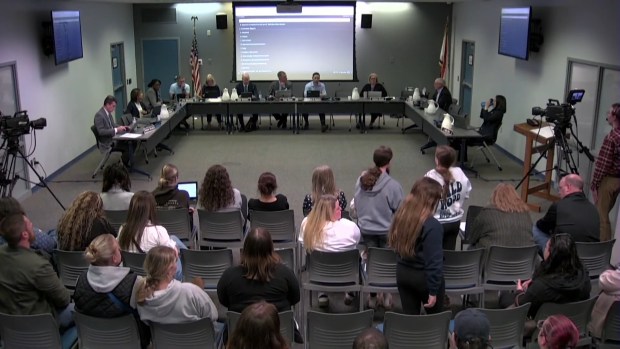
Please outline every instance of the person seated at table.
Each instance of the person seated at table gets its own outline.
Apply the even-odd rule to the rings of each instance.
[[[92,241],[95,238],[100,235],[107,234],[117,235],[117,233],[105,217],[103,209],[103,201],[98,193],[91,191],[85,191],[78,195],[71,205],[65,212],[60,219],[57,226],[58,242],[58,249],[66,251],[84,251]]]
[[[318,72],[314,72],[312,76],[312,81],[306,84],[304,90],[304,97],[308,97],[308,91],[319,91],[321,97],[325,97],[327,94],[325,84],[320,81],[320,75]],[[328,127],[325,122],[325,113],[319,113],[319,115],[321,126],[321,132],[323,133],[327,131]],[[304,124],[303,129],[305,130],[309,129],[308,114],[304,113],[302,115],[304,119]]]
[[[378,82],[378,75],[375,73],[371,73],[369,76],[369,83],[365,84],[362,88],[360,94],[365,97],[365,92],[380,91],[382,97],[387,97],[387,92],[383,85]],[[371,118],[369,126],[370,130],[374,128],[374,123],[377,118],[381,116],[381,113],[371,113]],[[358,126],[359,129],[359,125]]]
[[[161,80],[157,79],[152,79],[147,86],[148,87],[144,101],[144,103],[150,112],[154,107],[162,105],[161,92],[160,93],[161,84]]]
[[[467,146],[482,146],[484,141],[487,145],[491,145],[495,143],[498,131],[502,124],[503,118],[506,111],[506,98],[501,95],[496,95],[495,100],[492,98],[485,102],[480,112],[480,118],[484,120],[478,131],[483,137],[482,139],[470,139],[466,140]],[[467,149],[460,149],[462,144],[460,141],[451,145],[456,149],[462,151],[466,151],[463,158],[465,162],[468,160]]]
[[[445,85],[445,80],[442,78],[435,78],[434,85],[435,91],[432,96],[431,99],[435,101],[439,107],[445,112],[448,112],[449,107],[452,103],[452,96],[449,90]]]
[[[122,154],[121,158],[124,165],[130,168],[130,155],[129,148],[125,142],[118,142],[114,141],[113,137],[119,134],[129,131],[129,126],[118,126],[115,121],[113,113],[116,111],[117,101],[114,96],[109,95],[105,97],[102,108],[97,111],[94,117],[94,123],[98,136],[98,147],[101,153],[104,153],[110,150],[110,148],[121,150]]]
[[[239,96],[245,93],[251,93],[252,99],[258,99],[258,90],[255,84],[250,81],[250,77],[249,73],[245,72],[242,75],[242,81],[237,84],[235,88]],[[243,114],[237,114],[238,122],[239,120],[240,130],[244,130],[248,133],[257,129],[258,115],[254,113],[246,126],[243,119]]]
[[[263,172],[258,179],[258,190],[260,197],[256,199],[250,199],[248,203],[248,209],[251,211],[280,211],[289,209],[289,204],[287,200],[287,197],[282,194],[276,194],[277,184],[276,176],[270,172]]]
[[[189,98],[191,97],[191,89],[189,85],[185,81],[185,77],[178,75],[175,83],[171,84],[169,91],[170,99],[175,100]],[[185,119],[180,123],[189,131],[189,125]]]
[[[279,71],[277,74],[278,80],[274,81],[270,86],[269,92],[269,96],[273,98],[275,97],[276,91],[292,91],[292,83],[287,80],[287,74],[283,71]],[[274,113],[273,116],[278,121],[277,126],[278,128],[283,127],[281,128],[286,129],[287,125],[287,121],[288,115],[287,113],[282,114]]]
[[[212,74],[208,74],[205,83],[202,88],[201,95],[203,99],[212,98],[219,98],[222,94],[219,87],[216,82],[215,78]],[[221,129],[222,118],[222,114],[217,114],[216,117],[218,125],[218,129]],[[211,128],[212,114],[207,114],[207,124],[208,122],[207,128],[209,129]]]
[[[134,194],[131,191],[131,181],[127,169],[121,164],[117,162],[106,166],[103,173],[103,178],[102,191],[100,195],[103,203],[103,209],[111,211],[122,210],[126,210],[129,208],[129,204]]]
[[[147,107],[143,102],[144,96],[143,92],[138,88],[133,88],[130,93],[130,101],[127,106],[124,112],[126,114],[131,114],[135,118],[146,117],[149,113]]]

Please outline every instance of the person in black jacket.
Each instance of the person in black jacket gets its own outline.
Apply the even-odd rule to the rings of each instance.
[[[385,88],[382,84],[378,82],[378,75],[375,73],[371,73],[369,76],[369,83],[365,84],[362,88],[360,94],[363,96],[365,96],[364,92],[377,91],[381,92],[382,97],[387,97],[387,92]],[[382,114],[378,113],[371,113],[371,120],[369,126],[370,129],[373,129],[375,120]]]
[[[445,80],[441,78],[437,78],[434,82],[435,91],[432,96],[431,99],[435,101],[438,105],[444,112],[448,112],[449,107],[452,103],[452,97],[450,92],[445,85]]]
[[[201,94],[202,98],[216,98],[221,97],[222,94],[219,87],[216,82],[215,78],[212,74],[208,74],[205,83],[202,88]],[[218,129],[222,129],[221,128],[222,117],[220,113],[216,115],[218,125]],[[207,114],[207,121],[209,130],[211,128],[212,114]]]
[[[389,244],[398,254],[397,272],[396,279],[404,314],[420,315],[422,302],[427,314],[434,314],[442,311],[445,292],[445,283],[443,275],[443,226],[433,216],[443,192],[441,185],[433,179],[425,177],[414,183],[410,193],[401,204],[394,217],[389,233]]]
[[[250,75],[247,73],[242,73],[242,81],[237,84],[235,88],[240,97],[243,93],[252,93],[252,99],[254,100],[258,99],[259,94],[256,85],[250,82]],[[253,114],[246,127],[243,118],[243,114],[236,114],[240,125],[240,130],[245,130],[246,132],[250,132],[256,130],[257,128],[258,114]]]
[[[146,105],[143,102],[144,97],[144,93],[138,88],[134,88],[130,93],[130,100],[125,111],[126,114],[131,114],[133,117],[138,118],[145,116],[147,116],[148,113]]]
[[[270,172],[263,172],[258,179],[258,190],[260,197],[255,199],[253,198],[248,201],[248,209],[251,211],[280,211],[289,209],[289,204],[285,195],[281,194],[276,194],[277,184],[276,176]]]
[[[183,208],[187,209],[190,217],[190,223],[193,231],[194,230],[193,219],[193,214],[194,210],[190,205],[190,200],[189,193],[184,190],[179,190],[177,186],[179,181],[179,172],[177,167],[172,164],[165,164],[162,169],[158,185],[152,193],[156,201],[157,207],[171,209]]]
[[[483,119],[483,123],[478,131],[484,138],[484,140],[488,145],[494,143],[496,139],[496,132],[502,124],[503,118],[507,110],[506,105],[506,98],[502,95],[496,95],[495,100],[490,99],[485,103],[485,107],[482,108],[480,114],[480,118]]]

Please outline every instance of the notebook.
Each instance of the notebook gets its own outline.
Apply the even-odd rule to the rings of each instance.
[[[198,186],[198,185],[197,181],[189,181],[187,182],[179,182],[177,188],[178,186],[178,190],[184,190],[188,192],[189,193],[190,201],[195,202],[197,198]]]

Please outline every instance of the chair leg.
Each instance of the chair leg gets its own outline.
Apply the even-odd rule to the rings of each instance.
[[[503,169],[498,161],[491,150],[486,143],[487,142],[483,142],[484,146],[489,153],[490,157],[491,156],[499,171],[502,171]]]
[[[350,119],[349,117],[350,122],[349,131],[350,133],[352,129],[352,114],[350,114]]]
[[[332,126],[333,127],[335,127],[335,123],[333,114],[330,115]]]
[[[486,153],[485,148],[484,146],[480,146],[479,149],[485,158],[485,160],[488,162],[486,163],[490,163],[490,160]]]
[[[107,162],[110,156],[111,152],[111,150],[108,150],[105,154],[103,158],[99,163],[92,175],[92,178],[95,178],[97,175],[99,171],[101,171]]]

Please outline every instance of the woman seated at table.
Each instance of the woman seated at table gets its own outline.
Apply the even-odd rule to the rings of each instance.
[[[146,92],[146,96],[144,100],[144,103],[149,111],[152,111],[154,107],[162,105],[162,101],[160,93],[161,84],[161,80],[157,79],[152,79],[147,86],[148,88]]]
[[[216,83],[214,76],[212,74],[208,74],[205,83],[202,88],[201,95],[203,99],[212,98],[219,98],[222,94],[219,87]],[[222,118],[221,114],[217,114],[216,117],[218,125],[218,129],[221,129]],[[207,128],[209,129],[211,128],[212,114],[207,114],[207,124],[208,122]]]
[[[289,209],[289,204],[287,200],[287,197],[282,194],[275,194],[278,186],[277,185],[276,176],[270,172],[263,172],[258,179],[258,190],[260,197],[256,199],[250,199],[248,203],[248,209],[251,211],[280,211]]]
[[[144,96],[143,92],[138,88],[134,88],[130,93],[130,100],[125,111],[126,114],[131,114],[135,118],[146,117],[149,113],[146,106],[143,102]]]
[[[368,81],[370,82],[363,86],[360,92],[361,97],[365,97],[365,92],[371,92],[375,91],[380,92],[382,97],[387,97],[387,92],[383,85],[378,82],[378,75],[375,73],[370,73]],[[371,113],[371,118],[369,126],[370,130],[374,128],[374,123],[377,118],[381,116],[381,113]]]
[[[57,225],[58,243],[58,249],[68,251],[84,251],[92,241],[96,237],[103,234],[111,234],[116,236],[117,234],[104,215],[102,199],[98,193],[90,191],[86,191],[79,194],[62,216]]]

